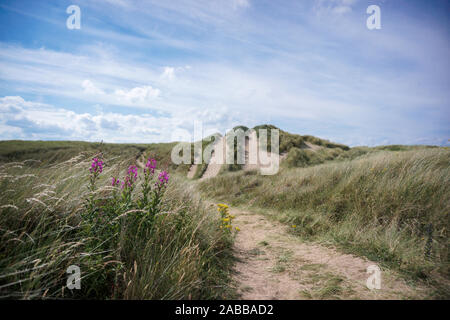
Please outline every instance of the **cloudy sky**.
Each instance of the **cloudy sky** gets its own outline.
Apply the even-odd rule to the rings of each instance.
[[[350,145],[415,144],[449,145],[450,97],[450,1],[376,0],[301,0],[293,1],[253,0],[89,0],[49,1],[1,0],[0,8],[0,139],[82,140],[116,142],[169,142],[179,130],[191,130],[195,120],[203,121],[204,134],[228,129],[240,124],[251,126],[269,122],[289,132],[314,135]],[[366,25],[368,6],[376,4],[381,8],[381,29],[369,30]],[[66,8],[77,4],[81,11],[81,29],[68,29]]]

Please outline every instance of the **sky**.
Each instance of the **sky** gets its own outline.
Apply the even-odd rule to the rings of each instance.
[[[68,0],[41,1],[1,0],[0,5],[0,140],[74,140],[147,143],[189,139],[184,133],[193,133],[194,121],[202,121],[204,136],[218,131],[222,133],[237,125],[253,126],[268,123],[293,133],[313,135],[348,145],[424,144],[448,146],[450,137],[450,2],[446,0],[421,1],[405,0],[177,0]],[[366,23],[370,4],[380,7],[381,28],[369,30]],[[66,22],[71,14],[65,11],[72,4],[80,7],[80,29],[69,29]]]

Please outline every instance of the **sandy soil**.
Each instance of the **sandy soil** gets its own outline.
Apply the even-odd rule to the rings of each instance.
[[[202,176],[200,180],[202,180],[213,177],[217,176],[222,166],[225,161],[226,150],[225,147],[225,137],[222,137],[216,144],[214,147],[214,150],[207,168]],[[218,152],[220,149],[224,151],[222,152]]]
[[[243,170],[247,171],[254,170],[264,170],[273,171],[270,169],[272,164],[266,165],[262,164],[258,154],[258,140],[255,130],[249,137],[245,139],[245,163],[243,166]],[[218,161],[220,157],[220,153],[214,151],[212,155],[210,163],[201,178],[201,180],[217,176],[219,173],[222,166],[220,163],[225,163],[225,146],[226,140],[224,136],[215,146],[214,150],[221,148],[223,149],[222,157],[223,157],[222,161]],[[306,142],[306,148],[316,151],[322,147]],[[188,178],[192,178],[195,174],[196,166],[192,165],[188,174]],[[271,153],[261,151],[261,155],[266,159],[275,156]],[[279,155],[279,164],[287,157],[287,152],[286,152]]]
[[[317,145],[313,144],[309,142],[305,142],[305,145],[308,146],[304,149],[311,149],[312,151],[316,151],[321,149],[324,147]]]
[[[425,295],[425,289],[416,287],[412,287],[393,272],[386,270],[381,270],[381,289],[368,289],[366,283],[368,278],[367,267],[377,264],[366,259],[347,254],[342,254],[336,249],[320,245],[302,242],[297,236],[289,233],[289,227],[270,220],[259,214],[233,208],[230,212],[236,216],[234,225],[239,227],[241,231],[236,235],[235,250],[238,261],[235,267],[235,281],[242,299],[402,299],[419,298]]]
[[[192,165],[191,166],[187,174],[187,178],[192,179],[194,176],[196,172],[198,165],[196,164]]]

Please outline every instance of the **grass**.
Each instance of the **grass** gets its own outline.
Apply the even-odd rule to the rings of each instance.
[[[321,279],[315,284],[314,288],[310,292],[311,297],[314,299],[336,299],[340,297],[340,296],[344,294],[345,288],[342,286],[343,280],[341,277],[332,275],[327,275],[327,278]]]
[[[311,264],[300,269],[307,272],[302,274],[304,283],[311,285],[311,289],[299,291],[301,295],[308,299],[334,299],[332,300],[341,299],[351,299],[355,293],[350,284],[345,282],[343,278],[330,272],[319,272],[319,269],[323,267],[323,265]]]
[[[283,166],[289,168],[308,167],[334,161],[347,161],[356,159],[363,156],[371,155],[371,156],[384,151],[414,151],[435,149],[435,146],[402,146],[398,145],[382,146],[372,148],[366,147],[357,147],[353,148],[337,147],[338,145],[331,147],[326,145],[330,144],[323,143],[315,144],[317,146],[326,146],[315,150],[308,149],[303,146],[299,147],[293,146],[288,150],[286,159],[283,163]]]
[[[185,179],[190,164],[175,166],[169,159],[174,144],[111,144],[61,141],[0,141],[0,298],[190,299],[233,298],[235,294],[229,283],[233,259],[231,254],[232,236],[220,230],[221,221],[217,213],[203,205],[201,199],[205,196],[236,205],[247,205],[291,226],[290,231],[305,240],[336,245],[345,251],[367,257],[385,267],[400,271],[407,279],[426,281],[434,288],[436,298],[449,298],[449,250],[448,234],[450,149],[446,148],[411,146],[388,146],[351,148],[309,136],[292,135],[282,131],[280,135],[280,152],[290,152],[276,176],[262,176],[252,172],[223,172],[217,177],[200,182],[197,189]],[[171,179],[158,211],[162,217],[144,232],[139,228],[147,220],[124,221],[115,232],[103,232],[103,226],[94,219],[85,219],[86,199],[93,195],[100,211],[108,214],[122,212],[112,204],[111,176],[124,175],[124,168],[150,156],[157,158],[159,168],[170,171]],[[316,279],[321,286],[307,293],[312,297],[327,298],[342,295],[342,283],[331,279]],[[99,178],[95,192],[89,191],[89,164],[94,154],[102,154],[106,164],[104,171]],[[82,290],[74,293],[65,288],[67,266],[80,265],[82,273]],[[305,142],[323,147],[314,151],[305,149]],[[89,234],[90,226],[96,226],[102,232]],[[287,263],[281,258],[276,264],[281,268]],[[142,189],[141,180],[135,189],[138,194]],[[200,165],[196,177],[202,176]],[[253,254],[258,255],[262,252],[258,249]]]
[[[392,151],[379,148],[349,160],[341,159],[310,167],[300,168],[284,168],[275,176],[250,175],[243,172],[231,173],[202,182],[199,187],[203,194],[221,201],[228,201],[233,205],[250,205],[287,224],[297,226],[292,232],[305,239],[334,244],[350,252],[365,256],[383,265],[400,271],[407,277],[414,279],[423,279],[439,287],[439,296],[449,297],[448,286],[449,273],[448,220],[450,200],[450,172],[448,164],[450,160],[450,150],[446,148],[403,148],[407,151]],[[431,257],[425,257],[426,244],[431,241]],[[431,240],[426,230],[431,223],[433,228]]]
[[[233,262],[231,253],[232,237],[219,229],[220,217],[216,212],[205,207],[190,185],[186,184],[185,179],[172,172],[167,161],[171,149],[169,144],[153,145],[117,145],[70,142],[39,142],[30,142],[30,148],[26,148],[26,143],[2,142],[1,147],[0,183],[2,190],[0,201],[0,297],[4,299],[82,298],[111,299],[212,299],[233,297],[234,292],[230,285],[230,268]],[[139,210],[134,209],[143,186],[142,179],[138,181],[129,206],[114,200],[111,176],[124,176],[124,170],[138,158],[149,154],[156,155],[160,167],[169,169],[172,177],[152,220],[147,216],[139,216]],[[89,168],[93,154],[102,152],[106,167],[98,178],[95,191],[89,191]],[[81,267],[81,290],[70,290],[66,288],[67,275],[66,270],[71,264]],[[89,209],[88,199],[93,199],[94,209]],[[115,213],[116,218],[101,220]],[[150,227],[142,228],[148,222]]]
[[[272,272],[277,273],[281,273],[285,271],[286,271],[286,266],[284,264],[277,262],[271,269]]]
[[[171,151],[178,142],[166,143],[144,144],[123,144],[101,143],[94,143],[78,141],[31,141],[10,140],[6,141],[0,141],[0,163],[4,163],[18,161],[23,161],[29,159],[38,160],[40,168],[50,165],[66,161],[81,153],[105,153],[112,157],[122,157],[127,154],[134,157],[129,157],[131,162],[141,157],[146,158],[150,155],[157,160],[161,168],[175,172],[181,175],[186,175],[190,167],[190,164],[184,164],[176,165],[171,160]],[[191,160],[193,160],[195,155],[193,145],[191,143]],[[203,149],[211,142],[206,139],[202,141]]]
[[[207,137],[201,141],[201,153],[199,152],[200,150],[196,150],[196,145],[193,143],[186,143],[190,146],[191,154],[191,163],[193,164],[195,159],[201,160],[201,163],[196,165],[196,171],[194,172],[193,179],[198,179],[202,177],[208,166],[208,164],[205,159],[205,151],[208,146],[213,143],[216,143],[216,139],[220,139],[221,137],[218,133]],[[187,172],[190,168],[190,164],[186,165],[185,163],[181,165],[172,165],[172,169],[183,175],[187,174]]]
[[[287,264],[291,261],[293,253],[292,251],[288,250],[284,251],[279,255],[279,256],[275,264],[272,268],[271,271],[275,273],[280,273],[286,271]]]
[[[321,264],[315,263],[311,264],[311,263],[309,264],[305,264],[300,267],[300,270],[313,271],[317,271],[321,269],[322,268],[326,267],[326,264]]]
[[[272,150],[271,149],[270,129],[279,129],[279,150],[280,154],[286,152],[290,151],[294,147],[302,149],[306,147],[306,142],[319,146],[326,148],[334,148],[344,150],[349,150],[350,148],[345,145],[332,142],[327,140],[312,136],[308,135],[303,135],[293,134],[282,130],[272,125],[265,124],[256,126],[253,129],[257,130],[257,134],[259,129],[267,129],[267,143],[268,151]]]
[[[302,149],[296,147],[292,147],[289,151],[287,155],[286,159],[283,163],[283,165],[290,168],[301,167],[307,167],[324,163],[335,159],[339,156],[346,152],[339,148],[322,148],[318,150],[314,150]]]
[[[266,124],[256,126],[252,129],[256,130],[257,136],[259,138],[259,129],[267,130],[267,142],[259,147],[263,148],[267,145],[267,151],[271,152],[271,129],[279,129],[279,154],[288,153],[288,158],[285,164],[289,167],[301,167],[308,166],[312,164],[319,164],[329,160],[333,160],[345,151],[350,150],[348,146],[341,144],[330,142],[330,141],[307,135],[303,136],[296,134],[292,134],[288,132],[281,130],[275,126]],[[234,157],[235,164],[227,164],[221,172],[222,173],[238,171],[242,169],[243,165],[237,163],[238,146],[241,148],[242,155],[244,146],[237,143],[237,138],[231,139],[232,136],[227,136],[227,142],[228,146],[233,147]],[[306,144],[309,143],[321,148],[317,151],[303,150],[310,147]],[[242,126],[233,127],[234,130],[242,130],[243,133],[248,132],[249,128]]]

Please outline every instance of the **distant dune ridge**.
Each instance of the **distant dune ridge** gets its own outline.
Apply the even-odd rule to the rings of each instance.
[[[269,169],[273,164],[273,160],[268,164],[260,159],[260,155],[264,159],[271,159],[271,154],[270,129],[278,129],[280,133],[279,144],[279,162],[284,160],[288,157],[288,153],[292,148],[307,150],[312,154],[321,150],[321,156],[313,156],[315,162],[323,161],[327,157],[332,157],[343,151],[349,150],[348,146],[331,142],[326,140],[307,135],[303,136],[286,132],[272,125],[261,125],[250,129],[244,126],[237,126],[232,130],[241,130],[246,133],[245,142],[245,164],[237,164],[237,142],[233,145],[228,141],[228,148],[235,150],[235,164],[226,164],[226,157],[227,147],[225,137],[221,137],[215,144],[213,153],[209,164],[205,163],[202,165],[192,165],[189,170],[187,175],[189,179],[198,178],[205,179],[217,176],[221,171],[230,171],[243,170],[248,171]],[[268,131],[267,144],[267,149],[258,145],[258,129],[264,129]],[[298,157],[294,152],[291,156],[290,162],[296,161]]]

